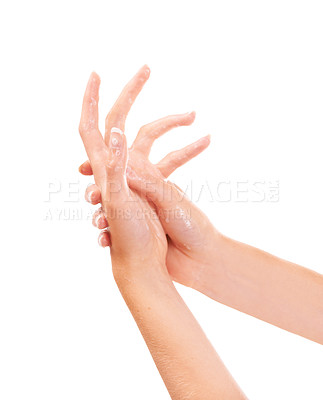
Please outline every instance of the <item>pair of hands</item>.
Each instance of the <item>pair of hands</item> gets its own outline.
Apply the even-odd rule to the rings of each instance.
[[[86,197],[92,204],[101,203],[101,209],[94,214],[94,225],[103,230],[99,238],[102,246],[110,246],[113,272],[117,284],[144,338],[170,394],[173,399],[183,399],[189,393],[192,398],[212,399],[217,398],[246,399],[172,284],[171,279],[193,288],[226,305],[319,343],[323,343],[322,307],[323,301],[323,283],[322,276],[297,265],[280,259],[260,250],[225,237],[218,233],[204,214],[192,204],[178,187],[166,179],[174,170],[198,154],[208,146],[209,138],[205,137],[181,150],[169,154],[156,165],[149,162],[148,156],[154,140],[173,127],[192,124],[195,113],[169,116],[142,127],[129,151],[124,133],[126,118],[133,102],[149,76],[149,69],[145,65],[126,86],[106,118],[104,139],[98,129],[98,107],[100,79],[94,72],[91,76],[85,93],[80,126],[80,131],[89,159],[80,168],[81,174],[94,175],[95,184],[87,188]]]
[[[138,270],[148,264],[154,264],[164,272],[166,264],[168,272],[174,280],[192,288],[200,274],[202,267],[211,260],[216,238],[219,235],[205,215],[194,205],[189,200],[178,187],[166,179],[172,172],[204,150],[210,144],[210,138],[206,136],[180,150],[170,153],[157,164],[152,164],[148,157],[154,141],[164,133],[177,126],[189,125],[195,120],[195,113],[168,116],[141,127],[129,151],[124,133],[126,118],[135,99],[150,76],[150,69],[145,64],[125,87],[107,116],[105,122],[105,135],[103,139],[98,126],[98,109],[100,78],[95,72],[91,74],[84,97],[79,130],[89,159],[78,168],[83,175],[94,175],[95,183],[86,189],[86,199],[93,204],[102,204],[101,208],[93,215],[93,224],[102,230],[99,236],[99,242],[103,247],[110,246],[114,272],[129,264]]]

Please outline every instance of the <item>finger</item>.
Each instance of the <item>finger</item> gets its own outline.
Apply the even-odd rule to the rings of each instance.
[[[110,173],[109,174],[109,181],[120,181],[124,180],[126,171],[127,155],[127,147],[126,138],[122,131],[119,128],[113,127],[110,133],[110,139],[108,149],[109,147],[109,163],[108,165]]]
[[[104,147],[104,142],[98,128],[98,108],[99,94],[100,78],[94,71],[90,77],[88,82],[84,96],[82,108],[81,118],[79,126],[79,131],[85,147],[87,153],[90,160],[93,167],[93,162],[95,162],[102,151]]]
[[[179,150],[172,152],[167,155],[158,163],[156,165],[162,174],[166,178],[179,167],[186,163],[193,158],[199,154],[209,146],[210,142],[210,136],[208,135],[189,145]]]
[[[100,187],[102,200],[102,206],[105,212],[110,209],[111,210],[117,207],[128,198],[129,193],[126,178],[127,154],[128,156],[126,137],[118,128],[112,127],[110,135],[110,139],[108,147],[108,161],[105,166],[106,168],[106,174],[107,178]]]
[[[87,187],[85,193],[85,200],[94,205],[95,205],[101,202],[101,194],[100,190],[97,185],[93,184]]]
[[[145,84],[148,79],[150,74],[150,70],[148,66],[144,65],[128,83],[123,90],[110,111],[106,117],[105,126],[105,143],[108,144],[111,130],[114,126],[124,132],[125,128],[125,124],[126,118],[128,114],[133,103]]]
[[[79,172],[84,175],[93,175],[93,173],[91,165],[89,161],[88,160],[84,162],[79,168]]]
[[[100,229],[103,229],[109,227],[108,222],[103,212],[102,208],[100,208],[93,214],[92,221],[93,226],[94,226]]]
[[[142,194],[156,206],[157,214],[165,232],[177,246],[184,247],[187,245],[187,249],[193,245],[201,245],[198,221],[201,220],[200,216],[201,212],[190,201],[183,191],[179,190],[173,183],[147,174],[143,180],[135,180],[131,181],[131,188]]]
[[[144,155],[148,156],[152,146],[155,140],[162,135],[168,131],[176,127],[183,126],[187,126],[192,124],[195,119],[195,111],[188,113],[175,115],[171,115],[157,120],[141,127],[133,144],[132,148],[142,152]]]
[[[104,231],[101,231],[98,238],[98,242],[101,247],[109,247],[111,244],[110,235],[109,237],[109,232],[106,230],[102,230]]]

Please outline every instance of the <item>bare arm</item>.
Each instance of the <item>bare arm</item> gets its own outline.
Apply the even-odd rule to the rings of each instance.
[[[164,229],[171,239],[173,246],[170,246],[167,256],[167,266],[174,280],[193,288],[224,304],[263,320],[279,327],[317,342],[323,344],[323,275],[308,269],[284,260],[258,249],[226,237],[219,233],[204,214],[172,183],[163,181],[159,181],[154,187],[154,191],[146,191],[146,195],[152,199],[159,210],[160,218]],[[174,214],[180,208],[180,213]]]
[[[193,399],[198,400],[231,399],[247,399],[244,395],[226,368],[195,319],[179,295],[168,275],[160,273],[153,265],[147,266],[150,271],[144,274],[139,273],[137,268],[131,269],[122,267],[119,272],[114,272],[115,279],[122,294],[144,338],[161,376],[173,400]]]
[[[286,330],[323,344],[323,276],[316,272],[284,260],[258,249],[217,234],[213,255],[213,263],[204,264],[203,272],[193,284],[194,288],[214,299],[222,303],[270,323]]]

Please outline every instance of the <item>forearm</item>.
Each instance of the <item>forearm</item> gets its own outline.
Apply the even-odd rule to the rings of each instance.
[[[199,280],[195,281],[194,288],[214,299],[222,303],[294,333],[323,344],[323,276],[313,271],[271,255],[258,249],[222,236],[219,236],[215,248],[213,262],[205,266]]]
[[[127,277],[124,276],[124,272],[114,272],[115,278],[119,288],[144,338],[157,367],[173,400],[190,399],[212,400],[216,398],[244,399],[244,396],[227,370],[200,327],[176,290],[168,275],[158,272],[151,267],[149,272],[141,273],[137,271],[131,273],[127,272]]]

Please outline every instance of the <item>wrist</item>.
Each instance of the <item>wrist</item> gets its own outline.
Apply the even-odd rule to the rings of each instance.
[[[128,291],[144,290],[146,288],[150,288],[154,290],[156,287],[165,286],[173,286],[172,281],[164,264],[156,262],[143,262],[139,263],[138,261],[126,262],[121,262],[118,259],[118,262],[114,261],[112,263],[113,276],[121,292]]]
[[[203,293],[210,296],[211,291],[213,296],[217,286],[222,283],[225,272],[224,268],[225,262],[225,253],[223,250],[226,245],[227,238],[222,234],[214,228],[209,241],[207,248],[205,249],[205,253],[206,257],[200,263],[198,270],[194,274],[194,278],[195,278],[190,287]]]

